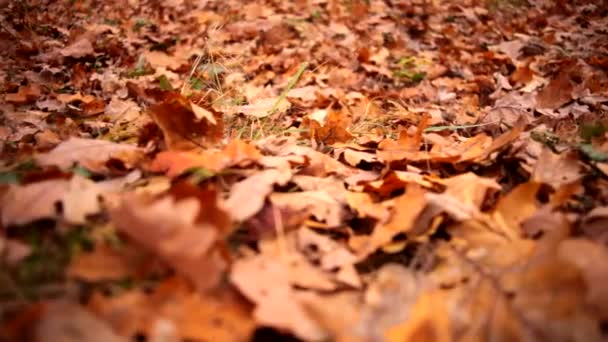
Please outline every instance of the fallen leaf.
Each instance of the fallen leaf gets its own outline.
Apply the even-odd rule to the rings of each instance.
[[[274,169],[269,169],[257,173],[233,185],[228,198],[225,202],[224,206],[232,218],[236,221],[244,221],[250,218],[260,211],[264,205],[267,196],[272,193],[275,184],[285,185],[291,178],[291,172],[284,173]]]
[[[519,185],[512,190],[506,195],[499,200],[493,213],[494,220],[503,227],[503,231],[511,237],[518,237],[522,234],[521,223],[526,219],[532,215],[538,210],[538,206],[536,196],[541,184],[536,182],[528,182]]]
[[[137,161],[143,157],[143,151],[135,146],[126,144],[120,144],[102,140],[77,138],[73,137],[63,142],[47,153],[36,154],[34,157],[37,163],[41,165],[55,165],[63,169],[69,169],[77,163],[91,170],[98,170],[102,171],[106,162],[110,159],[116,159],[121,160],[128,166],[133,166]]]
[[[577,181],[583,177],[581,164],[574,154],[566,152],[559,154],[555,154],[549,148],[544,148],[539,157],[534,168],[532,176],[532,180],[550,185],[555,189],[559,189],[564,185]]]
[[[90,37],[83,36],[67,46],[59,50],[59,52],[62,56],[66,57],[81,58],[89,55],[93,55],[95,53],[94,48],[89,38]]]
[[[134,278],[142,267],[143,254],[131,249],[123,248],[114,248],[104,244],[97,244],[92,252],[81,253],[72,259],[66,271],[68,277],[89,282],[117,281],[129,278]]]
[[[96,183],[83,177],[73,176],[69,183],[66,192],[62,197],[63,211],[63,216],[66,221],[75,224],[85,224],[87,216],[93,214],[100,212],[101,208],[99,201],[102,195],[102,189],[97,187]]]
[[[318,142],[321,142],[329,145],[342,142],[346,142],[353,138],[347,129],[350,125],[350,120],[347,119],[345,111],[328,110],[329,112],[323,121],[322,125],[313,119],[309,119],[303,123],[308,127],[310,136]]]
[[[274,97],[270,98],[257,99],[246,105],[235,106],[229,110],[235,113],[241,113],[245,115],[259,118],[263,118],[273,114],[286,112],[291,106],[290,102],[286,100],[279,97]],[[275,109],[274,113],[273,113],[272,109]]]
[[[319,234],[308,228],[303,228],[297,231],[297,243],[299,248],[307,257],[312,263],[318,263],[320,268],[325,271],[335,273],[336,279],[346,284],[355,288],[359,288],[363,285],[354,266],[358,259],[356,256],[343,246],[326,236]]]
[[[445,342],[452,341],[452,335],[450,321],[445,301],[445,295],[438,290],[422,293],[412,308],[408,319],[400,325],[393,327],[386,331],[386,340],[390,342],[413,341]]]
[[[562,242],[559,247],[558,255],[561,259],[578,268],[581,272],[587,287],[587,292],[586,297],[587,303],[595,308],[603,318],[608,317],[608,289],[603,285],[608,278],[608,266],[603,262],[608,256],[608,251],[605,246],[583,239],[569,239]]]
[[[81,341],[104,342],[128,342],[127,338],[116,335],[108,325],[100,319],[82,307],[77,304],[59,300],[48,303],[45,307],[45,311],[35,330],[35,336],[38,341],[51,341],[74,342]]]
[[[206,119],[199,119],[193,110],[192,104],[178,93],[172,93],[166,97],[164,101],[151,107],[148,112],[160,128],[163,134],[168,150],[189,150],[199,147],[203,147],[207,144],[217,142],[223,135],[223,125],[220,113],[213,112],[215,118],[214,123]]]
[[[140,196],[129,194],[124,195],[119,205],[110,209],[110,216],[119,231],[126,233],[130,238],[150,251],[156,253],[170,265],[194,283],[201,290],[206,290],[216,286],[226,266],[224,261],[215,247],[219,233],[217,228],[209,222],[196,223],[200,208],[199,200],[191,197],[176,201],[167,196],[156,200],[148,200]]]
[[[407,187],[405,194],[394,199],[393,207],[391,209],[391,216],[387,222],[376,227],[369,238],[357,251],[359,255],[368,255],[387,244],[391,242],[394,237],[401,233],[407,233],[414,228],[417,219],[427,205],[425,197],[425,190],[415,185]]]
[[[22,104],[30,103],[36,101],[40,97],[41,93],[41,89],[38,85],[34,84],[29,84],[28,86],[20,86],[17,93],[10,93],[5,95],[4,100],[9,103]]]
[[[239,260],[234,263],[230,275],[230,280],[241,292],[245,296],[256,305],[253,315],[259,324],[270,326],[291,331],[297,336],[305,340],[318,341],[323,340],[328,336],[308,314],[303,306],[298,301],[295,296],[294,291],[291,287],[287,268],[278,260],[260,255],[253,257]]]
[[[200,120],[205,119],[211,123],[211,124],[216,125],[217,123],[213,113],[207,110],[202,107],[195,104],[191,102],[190,105],[193,112],[197,120]]]
[[[337,200],[326,191],[322,190],[308,191],[288,193],[273,193],[270,197],[270,202],[277,207],[287,209],[298,212],[303,211],[307,211],[320,222],[324,222],[328,227],[336,227],[340,225],[344,218],[345,212],[343,207],[343,203]]]
[[[92,102],[95,101],[95,97],[91,95],[83,95],[80,93],[71,94],[61,93],[56,96],[56,99],[60,102],[64,104],[68,104],[77,101],[83,102],[83,103],[87,104]]]
[[[214,172],[219,172],[229,167],[236,166],[247,163],[255,162],[263,157],[256,147],[241,140],[232,140],[221,150],[206,150],[198,153],[183,151],[164,151],[158,154],[150,165],[149,170],[153,172],[166,172],[167,176],[171,177],[175,177],[190,169],[197,167],[204,168]]]
[[[2,217],[2,225],[6,227],[13,225],[23,225],[37,220],[57,217],[56,205],[61,201],[68,187],[68,182],[62,179],[57,180],[49,180],[22,186],[11,186],[8,190],[2,197],[2,203],[1,207]]]
[[[250,312],[250,305],[230,289],[226,289],[209,294],[202,294],[193,290],[179,278],[169,278],[163,282],[149,293],[139,290],[131,290],[112,297],[104,296],[96,292],[88,305],[96,315],[109,323],[120,335],[130,337],[137,335],[143,335],[153,341],[168,340],[173,341],[182,340],[247,341],[252,335],[255,327]]]
[[[349,207],[350,207],[356,211],[358,217],[368,217],[376,219],[382,222],[386,220],[390,215],[389,210],[380,204],[373,201],[371,196],[367,193],[363,192],[346,192],[346,201]]]
[[[572,94],[574,90],[574,86],[571,80],[570,67],[563,67],[565,68],[541,90],[537,95],[536,99],[537,103],[540,108],[556,109],[569,102],[572,100]]]

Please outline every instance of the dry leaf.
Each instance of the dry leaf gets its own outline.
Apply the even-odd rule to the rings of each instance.
[[[261,255],[236,261],[233,266],[230,275],[231,282],[251,301],[256,304],[254,316],[258,324],[270,326],[291,331],[297,336],[305,340],[318,341],[326,339],[326,334],[308,314],[302,305],[298,301],[290,284],[288,268],[275,258]]]
[[[118,230],[124,232],[133,240],[152,252],[156,253],[175,269],[193,282],[199,289],[204,290],[214,287],[220,279],[222,272],[227,266],[215,247],[219,234],[218,230],[224,227],[214,227],[211,222],[198,223],[197,218],[201,215],[199,200],[191,197],[176,201],[168,197],[150,201],[140,196],[130,194],[124,196],[118,206],[110,209],[110,215]],[[215,201],[214,197],[207,200]]]
[[[394,199],[394,203],[391,212],[391,216],[387,222],[376,227],[369,238],[358,250],[359,255],[368,255],[380,248],[391,242],[394,237],[401,233],[407,233],[415,227],[416,221],[427,205],[425,197],[425,191],[418,186],[412,185],[407,188],[405,194]]]
[[[59,50],[59,52],[62,56],[66,57],[81,58],[89,55],[93,55],[95,52],[92,44],[88,37],[84,36],[69,45],[64,48]]]
[[[233,185],[228,199],[225,201],[224,206],[228,212],[235,221],[245,221],[253,216],[262,209],[267,196],[272,192],[275,184],[285,185],[291,178],[291,172],[286,173],[273,169],[269,169],[257,173]]]
[[[5,95],[4,100],[9,103],[22,104],[30,103],[36,101],[40,97],[41,93],[41,89],[38,85],[34,84],[29,84],[28,86],[20,86],[17,93],[10,93]]]
[[[445,294],[438,290],[422,293],[412,308],[408,319],[400,325],[393,327],[386,331],[386,340],[390,342],[417,341],[440,342],[447,342],[452,341],[452,333],[450,327],[450,320],[447,309],[445,299]]]
[[[318,142],[326,144],[331,144],[347,142],[352,139],[352,136],[347,129],[350,125],[350,121],[346,116],[345,111],[329,110],[328,114],[324,119],[322,125],[314,119],[309,119],[303,123],[309,127],[309,135]]]
[[[165,151],[158,154],[150,165],[149,170],[155,172],[166,172],[167,176],[171,177],[175,177],[190,169],[197,167],[203,168],[215,172],[219,172],[229,167],[236,166],[250,162],[258,161],[262,156],[256,147],[241,140],[233,140],[222,150],[206,150],[198,153],[183,151]]]
[[[326,191],[322,190],[316,191],[308,191],[288,193],[273,193],[270,197],[270,202],[277,207],[284,209],[288,209],[295,212],[306,211],[310,213],[314,218],[320,222],[324,222],[328,227],[338,227],[343,221],[345,214],[342,202],[337,200]]]
[[[605,246],[583,239],[569,239],[562,242],[559,247],[558,254],[561,259],[579,269],[585,281],[587,288],[587,293],[586,295],[587,303],[596,309],[604,320],[608,315],[608,289],[605,285],[608,278],[608,267],[604,261],[608,258],[608,251]]]
[[[46,342],[56,341],[67,342],[89,341],[94,342],[127,342],[128,338],[119,336],[104,322],[98,317],[94,315],[77,304],[71,303],[64,301],[53,301],[46,305],[44,314],[36,327],[35,334],[37,341]]]
[[[160,128],[163,134],[168,150],[188,150],[204,146],[207,144],[217,142],[223,135],[223,123],[220,113],[213,112],[214,118],[213,122],[207,119],[199,119],[193,110],[190,102],[178,93],[172,93],[165,97],[164,101],[151,107],[148,112]]]
[[[143,262],[142,254],[132,249],[124,248],[115,248],[102,244],[97,244],[92,252],[82,253],[72,259],[66,271],[67,276],[71,278],[78,279],[90,282],[113,281],[117,281],[128,278],[133,278],[142,266]]]
[[[227,289],[209,294],[201,294],[193,290],[179,278],[170,278],[164,281],[149,294],[139,290],[133,290],[111,297],[95,294],[89,305],[98,316],[105,320],[121,335],[131,337],[140,334],[153,341],[179,341],[183,340],[204,341],[247,341],[251,336],[255,327],[250,312],[250,305],[231,290]]]
[[[23,225],[37,220],[57,217],[56,206],[61,200],[65,194],[68,184],[67,180],[59,179],[55,179],[22,186],[11,186],[8,190],[2,197],[2,226]]]
[[[137,161],[143,157],[143,151],[135,146],[122,143],[120,144],[102,140],[77,138],[73,137],[61,143],[49,152],[35,155],[36,162],[41,165],[55,165],[63,169],[69,169],[77,163],[91,170],[103,170],[103,165],[110,159],[118,159],[128,166],[133,166]]]
[[[554,153],[548,148],[544,148],[534,168],[532,176],[532,180],[550,185],[555,189],[558,189],[567,184],[572,183],[582,178],[583,175],[581,171],[582,166],[579,160],[574,154],[566,152],[558,155]]]
[[[512,190],[505,196],[500,199],[493,213],[493,218],[503,229],[505,233],[512,237],[519,237],[522,232],[521,223],[535,213],[538,209],[536,195],[540,187],[540,183],[532,182],[529,182],[519,185]]]
[[[87,216],[93,214],[98,213],[101,209],[99,200],[102,195],[102,189],[100,188],[92,181],[83,177],[75,176],[69,182],[66,193],[62,196],[63,211],[63,215],[66,221],[75,224],[85,224]]]

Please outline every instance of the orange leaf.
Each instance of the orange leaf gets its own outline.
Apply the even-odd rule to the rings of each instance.
[[[262,156],[260,152],[256,147],[241,140],[233,140],[222,150],[207,150],[200,153],[181,151],[165,151],[158,154],[148,168],[151,172],[166,172],[168,177],[175,177],[187,170],[196,167],[204,168],[214,172],[219,172],[226,168],[248,162],[254,162],[260,159]]]
[[[158,125],[163,133],[166,145],[169,150],[187,150],[204,146],[207,144],[217,142],[223,135],[223,125],[221,113],[215,112],[210,108],[206,110],[212,112],[215,117],[216,124],[206,119],[199,119],[193,110],[189,101],[177,93],[171,93],[166,97],[164,101],[151,107],[148,113]]]

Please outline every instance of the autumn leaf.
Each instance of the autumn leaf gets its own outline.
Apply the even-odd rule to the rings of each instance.
[[[222,227],[216,227],[210,222],[196,223],[200,210],[200,205],[197,199],[192,197],[176,201],[169,197],[161,198],[157,200],[147,200],[143,197],[130,194],[124,196],[119,204],[110,210],[111,219],[115,223],[118,230],[123,232],[136,242],[151,251],[157,253],[170,265],[190,280],[201,290],[206,290],[216,286],[226,265],[215,246]]]
[[[349,121],[346,117],[345,111],[329,110],[327,115],[324,119],[322,124],[312,118],[305,122],[309,128],[309,133],[311,137],[319,142],[327,144],[332,144],[340,142],[348,142],[352,137],[351,133],[349,133],[347,129],[350,125]]]
[[[221,150],[206,150],[198,153],[183,151],[164,151],[158,154],[149,166],[150,171],[157,172],[166,172],[167,176],[172,177],[177,176],[190,169],[197,167],[204,168],[216,172],[220,172],[226,168],[242,164],[256,162],[262,157],[258,149],[252,145],[240,140],[233,140]]]
[[[148,113],[162,130],[166,145],[169,150],[188,150],[203,147],[207,145],[218,141],[223,135],[223,125],[221,117],[219,113],[204,109],[197,105],[192,106],[190,102],[178,94],[171,94],[166,97],[164,101],[151,107],[148,111]]]
[[[61,168],[66,169],[79,164],[91,170],[104,171],[107,160],[114,159],[121,160],[127,165],[133,165],[139,161],[143,156],[143,151],[135,146],[127,144],[120,144],[102,140],[77,138],[71,138],[63,142],[47,153],[42,153],[35,156],[36,162],[42,165],[55,165]]]

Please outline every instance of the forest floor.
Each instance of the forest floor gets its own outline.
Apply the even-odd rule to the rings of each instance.
[[[248,341],[285,340],[322,341],[602,341],[608,336],[608,1],[493,0],[316,0],[20,1],[0,0],[0,341]]]

